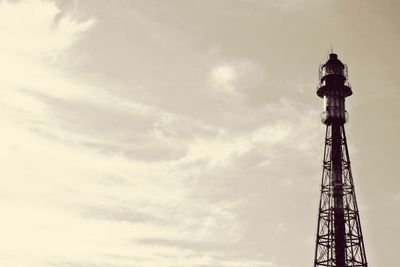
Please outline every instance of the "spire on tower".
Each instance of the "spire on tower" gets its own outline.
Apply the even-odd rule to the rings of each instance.
[[[334,52],[332,44],[330,45],[329,54],[333,54]]]

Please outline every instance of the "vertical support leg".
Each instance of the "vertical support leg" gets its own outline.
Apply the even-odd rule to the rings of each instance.
[[[336,267],[345,267],[345,221],[344,217],[343,196],[343,190],[342,167],[342,150],[341,152],[342,143],[341,124],[333,122],[331,128],[332,126],[332,160],[331,164],[332,164],[331,180],[333,184],[333,197],[334,205],[333,212],[334,216],[335,242],[334,246],[335,250],[335,257]]]

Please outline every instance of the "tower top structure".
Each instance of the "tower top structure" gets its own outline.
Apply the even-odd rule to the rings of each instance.
[[[348,70],[347,65],[343,64],[338,58],[337,54],[331,53],[326,63],[321,65],[319,69],[319,83],[317,91],[318,96],[324,99],[324,111],[322,114],[322,122],[327,125],[336,122],[343,124],[347,121],[347,113],[345,109],[345,98],[353,94],[348,79]]]

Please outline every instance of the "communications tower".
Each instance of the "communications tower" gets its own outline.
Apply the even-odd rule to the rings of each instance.
[[[367,267],[367,263],[363,238],[351,169],[344,125],[348,118],[348,114],[345,109],[345,98],[353,94],[348,81],[348,67],[340,61],[335,53],[331,53],[326,63],[320,66],[319,73],[319,83],[317,94],[324,102],[324,110],[321,117],[322,121],[326,126],[325,146],[324,150],[322,179],[315,253],[314,267]]]

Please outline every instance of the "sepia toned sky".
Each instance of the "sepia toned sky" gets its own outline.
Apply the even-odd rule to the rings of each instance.
[[[325,61],[331,47],[349,67],[349,77],[354,93],[346,102],[350,118],[346,128],[369,266],[396,266],[400,242],[400,183],[399,179],[400,83],[399,69],[400,23],[398,16],[400,5],[397,1],[222,0],[18,1],[3,1],[0,7],[0,265],[11,267],[301,267],[313,265],[323,146],[325,129],[319,120],[323,102],[315,95],[319,65]]]

